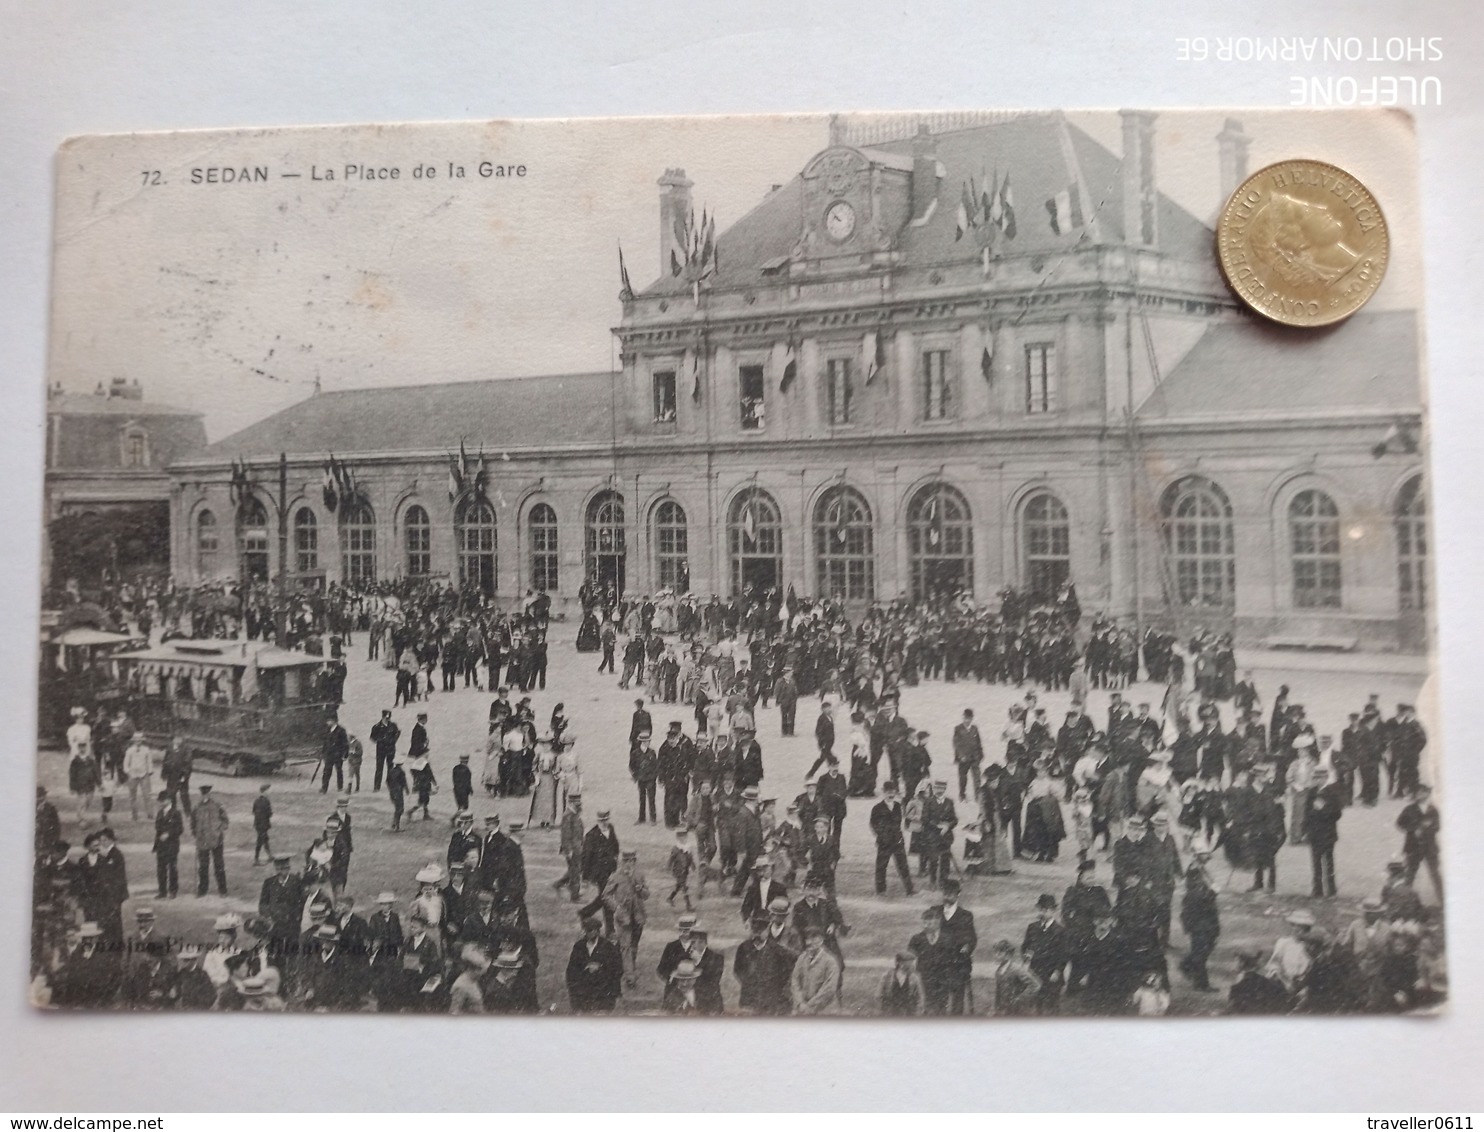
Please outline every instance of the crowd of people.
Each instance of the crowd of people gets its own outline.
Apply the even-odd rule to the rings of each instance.
[[[1337,735],[1321,734],[1285,686],[1266,709],[1226,636],[1133,632],[1100,615],[1084,625],[1074,588],[1041,602],[1007,590],[992,613],[964,599],[874,605],[853,621],[839,602],[748,589],[731,601],[665,593],[629,598],[585,585],[576,648],[636,698],[625,745],[639,824],[665,824],[673,842],[646,870],[635,847],[621,848],[609,801],[588,825],[575,735],[561,703],[540,729],[530,693],[546,689],[549,600],[531,593],[512,611],[469,591],[403,581],[335,591],[292,607],[293,645],[350,649],[364,632],[368,657],[391,672],[394,708],[465,689],[491,695],[483,768],[467,752],[446,769],[455,807],[446,855],[417,867],[406,892],[380,892],[373,910],[358,909],[349,885],[363,744],[331,717],[315,780],[345,793],[303,852],[273,853],[271,788],[265,783],[252,804],[255,851],[274,863],[253,915],[216,917],[212,946],[156,938],[154,907],[135,901],[135,931],[124,931],[127,867],[113,831],[115,789],[154,822],[159,902],[178,896],[178,848],[189,832],[197,853],[197,895],[228,891],[221,846],[229,818],[204,782],[192,798],[190,755],[175,744],[159,758],[122,709],[101,718],[80,707],[68,732],[70,789],[84,846],[73,854],[54,803],[38,790],[33,968],[37,998],[57,1006],[523,1013],[612,1011],[651,975],[639,969],[639,944],[662,888],[679,919],[654,974],[665,1013],[829,1014],[842,1011],[850,927],[836,893],[846,821],[863,811],[875,848],[873,890],[883,901],[928,888],[934,897],[861,1011],[886,1014],[1164,1013],[1170,1009],[1172,926],[1186,937],[1177,968],[1195,993],[1216,992],[1209,970],[1235,873],[1251,874],[1251,890],[1273,893],[1280,846],[1307,846],[1316,901],[1337,897],[1335,855],[1346,811],[1388,796],[1407,800],[1397,819],[1400,851],[1353,925],[1331,932],[1300,906],[1270,949],[1236,952],[1240,976],[1225,989],[1230,1013],[1409,1011],[1445,997],[1438,811],[1420,774],[1427,737],[1408,703],[1386,719],[1374,695]],[[542,1001],[523,846],[528,831],[548,829],[566,872],[552,886],[576,905],[580,931],[565,959],[563,1001]],[[425,710],[406,737],[386,709],[367,735],[374,793],[387,789],[396,833],[429,809],[438,786]],[[928,732],[903,718],[902,691],[926,680],[999,683],[1018,690],[998,733],[985,734],[970,707],[951,729],[951,755],[934,766]],[[1062,893],[1042,892],[1017,925],[983,949],[965,893],[1074,852],[1076,881]],[[240,625],[195,620],[212,603],[199,591],[185,599],[133,595],[124,616],[160,611],[152,627],[275,633],[285,606],[239,594]],[[817,698],[814,763],[795,796],[767,774],[758,714],[776,703],[781,736],[796,735],[801,700]],[[732,907],[746,937],[723,955],[697,913],[709,890]],[[529,799],[524,821],[475,820],[478,793]],[[1164,691],[1158,705],[1124,700],[1141,668]],[[656,734],[653,705],[685,705],[687,718]],[[1054,723],[1038,699],[1067,691],[1071,710]],[[1087,712],[1092,688],[1109,692],[1107,716]],[[1425,869],[1434,900],[1425,904],[1414,883]],[[994,993],[975,1003],[976,978]]]

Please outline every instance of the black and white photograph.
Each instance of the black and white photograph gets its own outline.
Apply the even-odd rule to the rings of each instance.
[[[930,1018],[1415,1015],[1446,1011],[1448,994],[1417,147],[1411,119],[1382,111],[1123,109],[483,121],[80,136],[58,149],[46,420],[29,1001],[44,1011]],[[1217,222],[1238,188],[1265,167],[1314,155],[1365,186],[1391,250],[1377,262],[1303,192],[1355,209],[1339,181],[1305,182],[1254,217],[1281,277],[1325,289],[1367,279],[1360,309],[1329,326],[1284,325],[1218,264]]]

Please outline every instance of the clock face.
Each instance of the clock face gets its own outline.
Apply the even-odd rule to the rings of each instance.
[[[843,242],[853,233],[856,222],[856,214],[852,206],[844,201],[836,201],[827,208],[825,215],[825,227],[828,234],[832,239]]]

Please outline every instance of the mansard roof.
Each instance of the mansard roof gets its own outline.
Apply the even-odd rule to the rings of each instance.
[[[1359,409],[1391,409],[1403,414],[1419,412],[1422,402],[1416,320],[1414,310],[1362,312],[1333,327],[1318,329],[1290,329],[1256,316],[1211,326],[1142,404],[1139,415],[1149,419],[1258,413],[1275,416],[1330,410]]]
[[[907,225],[897,237],[902,266],[908,268],[975,260],[981,254],[975,239],[955,240],[957,207],[964,188],[971,178],[977,187],[1008,175],[1017,224],[1016,238],[998,240],[996,255],[1064,254],[1083,241],[1113,245],[1124,241],[1122,160],[1058,112],[1025,113],[1000,121],[934,134],[935,158],[942,175],[936,179],[937,204],[926,223]],[[765,269],[775,269],[787,259],[801,233],[802,173],[771,193],[717,237],[719,267],[712,286],[741,287],[766,282]],[[1157,250],[1185,260],[1209,259],[1213,231],[1166,195],[1158,193]],[[1045,202],[1076,186],[1086,225],[1060,234],[1053,232]],[[913,139],[909,137],[860,148],[865,157],[897,167],[910,163]],[[683,279],[666,275],[655,281],[644,293],[658,295],[683,292],[691,286]]]
[[[297,455],[360,452],[443,451],[462,442],[471,453],[481,448],[495,459],[503,449],[608,442],[614,437],[615,375],[603,372],[347,390],[317,394],[214,443],[202,454],[204,458],[225,460],[240,456],[285,452]]]

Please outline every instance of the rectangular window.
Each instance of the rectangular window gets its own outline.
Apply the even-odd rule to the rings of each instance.
[[[765,425],[765,392],[764,367],[759,364],[739,367],[739,400],[741,429],[748,431],[761,431]]]
[[[833,426],[846,425],[852,423],[853,391],[852,358],[834,358],[828,360],[826,368],[828,422]]]
[[[532,584],[538,592],[556,593],[559,588],[559,578],[557,544],[557,529],[555,524],[533,523],[531,527],[532,545]]]
[[[295,530],[296,546],[296,561],[298,573],[303,574],[311,573],[318,570],[318,550],[317,527],[300,524]]]
[[[924,420],[941,420],[949,417],[951,405],[947,350],[927,350],[923,355]]]
[[[657,371],[652,375],[653,395],[653,423],[673,423],[676,419],[676,375],[674,370]]]
[[[409,524],[406,530],[407,570],[409,576],[419,577],[426,576],[431,572],[430,535],[430,527],[425,524]]]
[[[1057,408],[1056,352],[1054,343],[1032,343],[1025,346],[1026,366],[1026,412],[1031,414],[1055,412]]]
[[[126,466],[133,468],[142,468],[147,466],[147,454],[146,439],[143,435],[132,434],[127,437],[127,445]]]

